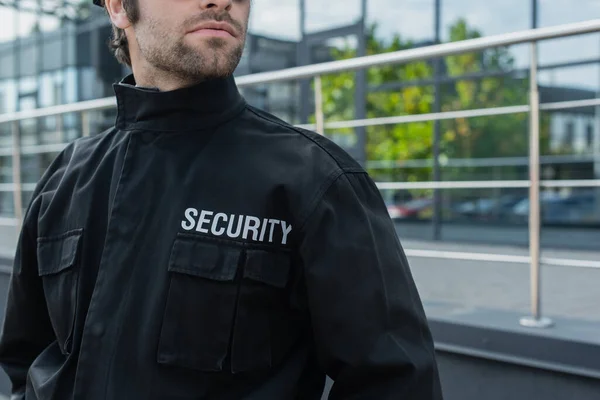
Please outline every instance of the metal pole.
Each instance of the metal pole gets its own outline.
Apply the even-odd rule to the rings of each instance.
[[[322,88],[322,83],[321,76],[317,75],[314,79],[315,108],[316,130],[320,135],[324,135],[324,115],[323,111]]]
[[[20,129],[19,122],[15,120],[12,124],[12,168],[14,189],[13,194],[13,198],[15,214],[17,221],[17,231],[20,231],[23,217],[22,196],[21,173],[21,162]]]
[[[594,179],[600,179],[600,105],[595,106],[595,117],[593,137],[592,143],[593,149],[592,153],[594,158],[593,160],[594,170]],[[595,208],[598,216],[600,213],[600,188],[596,190],[596,195],[595,200],[596,204]],[[600,89],[598,87],[597,98],[600,98]]]
[[[541,282],[540,259],[540,165],[540,110],[537,74],[538,55],[536,42],[532,42],[530,50],[531,54],[530,67],[530,131],[529,164],[530,179],[529,186],[529,236],[530,262],[531,306],[531,316],[521,318],[520,323],[523,327],[546,328],[553,324],[551,320],[541,316],[541,299],[540,286]]]
[[[367,70],[362,69],[355,72],[355,95],[354,99],[355,115],[357,119],[366,118],[367,112],[367,97],[368,93],[367,74]],[[357,39],[357,56],[360,57],[366,56],[367,52],[367,31],[366,26],[367,0],[361,0],[361,14]],[[356,127],[355,132],[357,139],[357,148],[356,157],[358,162],[366,168],[367,158],[367,127]]]
[[[90,136],[91,127],[90,126],[90,112],[84,110],[81,114],[82,134],[83,137],[87,137]]]
[[[56,124],[57,132],[56,130],[57,139],[56,137],[57,143],[64,143],[66,139],[66,135],[64,129],[64,121],[63,116],[66,114],[60,114],[56,116]]]
[[[311,52],[308,46],[306,35],[306,7],[305,0],[299,0],[299,13],[300,35],[300,40],[298,44],[296,57],[297,57],[297,66],[303,66],[311,63],[310,56]],[[299,91],[299,112],[298,119],[301,124],[307,123],[310,112],[309,103],[304,99],[308,99],[310,94],[310,79],[298,79]]]
[[[441,180],[440,152],[441,130],[441,123],[438,119],[434,121],[433,144],[433,180],[437,182]],[[433,193],[433,214],[432,218],[433,232],[433,240],[441,240],[441,208],[442,199],[440,191],[436,189]],[[441,92],[440,85],[441,65],[442,59],[437,57],[434,61],[434,112],[437,113],[441,111]],[[434,23],[435,29],[435,44],[441,44],[441,0],[435,0],[435,19]]]

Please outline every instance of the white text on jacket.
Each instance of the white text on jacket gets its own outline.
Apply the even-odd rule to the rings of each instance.
[[[288,235],[292,230],[292,226],[285,221],[276,219],[263,218],[262,220],[256,217],[243,215],[216,213],[212,211],[204,210],[199,211],[194,208],[188,208],[185,212],[185,218],[181,224],[182,228],[187,231],[195,230],[201,233],[210,233],[215,236],[226,236],[230,238],[236,238],[240,237],[246,240],[249,238],[254,241],[259,242],[267,242],[271,243],[275,240],[281,239],[281,244],[287,244]]]

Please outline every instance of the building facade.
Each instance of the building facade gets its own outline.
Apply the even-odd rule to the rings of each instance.
[[[547,2],[539,0],[508,0],[483,2],[479,0],[433,0],[429,1],[397,0],[335,0],[324,3],[319,0],[254,0],[246,51],[236,72],[237,76],[326,61],[335,58],[332,49],[352,48],[355,55],[369,54],[387,46],[395,40],[407,47],[454,40],[461,20],[474,35],[491,35],[585,20],[600,14],[600,4],[594,0],[579,0],[576,8],[566,0]],[[108,49],[107,42],[112,30],[104,10],[90,6],[90,0],[63,0],[59,1],[7,0],[0,5],[0,114],[108,97],[113,95],[112,85],[130,71],[118,64]],[[600,33],[544,42],[539,47],[542,101],[560,101],[598,97],[600,90]],[[600,174],[600,106],[552,112],[550,150],[592,156],[595,174]],[[315,108],[309,81],[260,85],[242,90],[249,102],[293,123],[307,123]],[[20,122],[21,146],[28,148],[65,143],[81,135],[82,115],[68,114],[60,118],[52,117]],[[37,152],[33,151],[23,153],[21,182],[33,184],[56,155],[55,151]],[[356,75],[353,118],[365,118],[370,113],[365,100],[373,88],[364,76]],[[528,71],[528,45],[509,48],[511,64],[506,71],[507,76],[518,70]],[[329,134],[366,161],[364,135],[360,130],[355,131],[356,140],[348,140],[348,135]],[[113,110],[93,114],[89,122],[93,133],[109,127],[115,118]],[[0,183],[13,183],[11,151],[0,152]],[[14,216],[13,194],[8,191],[0,192],[0,216]],[[12,143],[12,125],[0,123],[0,148],[9,149]],[[415,86],[431,87],[431,81],[414,82]],[[373,25],[377,27],[373,38],[365,38]],[[30,192],[24,190],[23,201],[27,205]],[[443,68],[440,72],[445,78],[450,72]],[[391,81],[388,92],[397,90]]]

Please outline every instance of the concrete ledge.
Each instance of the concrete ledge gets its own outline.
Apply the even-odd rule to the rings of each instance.
[[[453,353],[558,372],[600,379],[600,323],[563,319],[553,319],[555,326],[546,329],[526,328],[519,325],[519,318],[523,316],[513,312],[490,310],[458,308],[447,304],[429,302],[425,305],[438,351]]]
[[[515,400],[537,398],[562,400],[575,398],[600,399],[600,323],[563,319],[553,319],[555,326],[546,329],[526,328],[519,325],[519,318],[523,316],[513,312],[468,308],[442,303],[425,302],[425,306],[435,342],[445,399],[469,400],[482,399],[507,399]]]

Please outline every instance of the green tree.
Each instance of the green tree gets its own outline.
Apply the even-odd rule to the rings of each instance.
[[[447,76],[454,77],[485,72],[499,72],[496,74],[476,79],[465,79],[442,85],[442,111],[460,110],[526,104],[528,100],[528,80],[524,78],[518,79],[501,73],[511,71],[514,67],[514,60],[508,48],[496,48],[483,51],[446,57],[444,63]],[[528,143],[528,115],[524,113],[492,117],[470,118],[442,121],[442,153],[448,157],[455,158],[520,156],[527,155]],[[432,158],[433,121],[417,123],[367,127],[367,159],[372,160],[387,160],[400,161]],[[433,112],[434,86],[413,85],[392,91],[370,90],[367,96],[367,118],[421,114]],[[342,73],[323,77],[324,114],[327,122],[354,119],[354,73]],[[370,88],[382,87],[387,83],[416,81],[434,77],[432,63],[426,61],[367,69],[367,83]],[[411,48],[415,44],[396,35],[388,42],[377,38],[377,25],[372,25],[367,33],[367,54],[376,54]],[[431,168],[378,170],[368,171],[377,178],[409,181],[428,180],[431,176]],[[450,27],[450,41],[458,41],[480,37],[481,33],[469,27],[464,19],[460,19]],[[347,45],[333,50],[333,56],[336,60],[356,57],[356,50]],[[543,149],[548,140],[548,124],[545,118],[542,122]],[[351,130],[341,130],[334,133],[351,133]],[[457,179],[445,173],[445,179]],[[461,170],[459,174],[463,175],[469,171]]]
[[[408,160],[416,158],[425,158],[430,155],[432,144],[432,122],[367,127],[367,159],[372,160]],[[433,102],[433,87],[405,87],[399,91],[368,91],[366,117],[371,118],[402,115],[429,113]],[[326,121],[350,120],[354,118],[355,73],[349,72],[322,77],[323,95],[323,110]],[[390,82],[412,81],[430,78],[433,72],[431,64],[425,62],[416,62],[411,64],[376,67],[367,70],[367,83],[369,87],[377,87]],[[404,40],[397,34],[388,43],[378,39],[376,34],[377,25],[373,24],[367,32],[367,55],[408,49],[414,46],[412,42]],[[356,56],[356,51],[349,45],[331,50],[334,59],[348,59]],[[430,172],[422,169],[408,175],[406,180],[417,180],[426,179]],[[380,175],[398,174],[398,170],[383,171],[378,169],[371,172]],[[351,134],[352,129],[335,131],[336,134]]]
[[[479,157],[524,156],[528,145],[527,130],[528,119],[527,114],[512,114],[492,117],[468,118],[444,121],[444,147],[448,156],[466,158]],[[460,80],[445,92],[442,110],[455,110],[507,106],[527,103],[527,88],[528,82],[524,79],[515,79],[511,76],[502,75],[498,76],[490,76],[480,79]],[[453,77],[484,72],[503,72],[513,69],[514,60],[506,48],[496,48],[474,53],[468,53],[446,57],[447,74]],[[465,20],[460,20],[451,27],[450,38],[452,42],[481,37],[481,33],[468,27]]]

